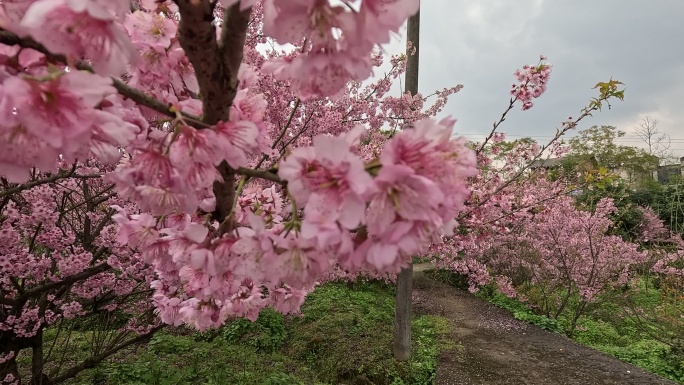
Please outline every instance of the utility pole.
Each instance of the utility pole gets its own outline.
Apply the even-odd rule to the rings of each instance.
[[[403,361],[409,361],[411,354],[411,327],[412,305],[413,263],[401,270],[397,277],[395,301],[394,339],[393,348],[393,353],[396,360]],[[420,8],[417,13],[408,19],[407,28],[407,44],[405,82],[405,92],[409,92],[412,96],[418,93],[419,46]]]

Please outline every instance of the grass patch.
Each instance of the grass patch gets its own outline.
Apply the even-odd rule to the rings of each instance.
[[[117,360],[80,375],[72,384],[84,385],[99,384],[153,385],[190,384],[320,385],[327,384],[429,385],[434,382],[439,350],[449,348],[442,338],[449,330],[445,319],[433,316],[415,317],[413,323],[413,354],[410,362],[403,363],[395,361],[392,356],[392,342],[394,307],[394,288],[383,283],[371,282],[362,284],[329,283],[318,288],[308,297],[303,307],[301,317],[284,317],[271,310],[264,310],[255,323],[244,320],[233,321],[220,329],[204,333],[179,333],[165,332],[157,334],[148,345],[120,356]]]

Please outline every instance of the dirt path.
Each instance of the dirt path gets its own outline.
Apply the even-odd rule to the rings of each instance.
[[[452,328],[449,338],[456,344],[455,348],[441,354],[437,374],[436,385],[601,385],[605,384],[626,385],[677,384],[579,344],[562,335],[545,331],[535,326],[516,320],[508,313],[468,293],[428,278],[421,271],[425,268],[417,264],[414,275],[414,310],[419,314],[433,314],[443,316],[450,321]]]

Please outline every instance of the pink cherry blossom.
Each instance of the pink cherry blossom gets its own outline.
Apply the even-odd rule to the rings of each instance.
[[[76,141],[87,139],[91,125],[95,118],[93,108],[107,95],[115,92],[110,80],[93,75],[78,71],[55,75],[43,81],[16,77],[9,78],[3,83],[3,87],[13,90],[15,107],[17,111],[17,115],[23,122],[28,131],[45,138],[53,146],[58,149],[70,146]]]
[[[359,15],[363,28],[357,29],[357,39],[364,39],[371,44],[385,44],[390,42],[390,32],[396,33],[407,18],[415,14],[419,8],[420,0],[363,0],[361,4]]]
[[[32,37],[54,52],[64,54],[75,60],[85,56],[92,60],[96,72],[105,75],[121,75],[125,70],[126,64],[134,60],[136,53],[129,39],[119,26],[115,25],[112,19],[102,17],[108,14],[99,2],[88,3],[88,0],[40,0],[32,5],[27,11],[22,20],[20,26],[28,30]]]
[[[266,74],[272,74],[277,80],[290,80],[300,95],[301,99],[305,100],[322,96],[333,96],[339,93],[350,80],[360,81],[369,77],[372,73],[372,64],[366,57],[359,58],[342,51],[331,50],[322,47],[306,56],[298,56],[290,60],[284,59],[265,63],[261,70]]]
[[[234,122],[221,122],[216,126],[215,130],[217,134],[217,143],[221,148],[221,153],[228,164],[232,167],[239,167],[247,165],[247,157],[257,151],[257,147],[255,143],[259,134],[259,129],[253,122],[245,120]]]
[[[133,43],[142,48],[145,47],[160,48],[165,49],[170,47],[171,41],[175,36],[177,31],[177,25],[171,20],[160,14],[152,14],[145,12],[137,11],[127,15],[124,25]]]

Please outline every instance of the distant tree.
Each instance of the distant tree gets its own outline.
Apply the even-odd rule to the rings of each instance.
[[[529,137],[524,137],[513,140],[504,140],[493,143],[491,147],[488,150],[490,158],[492,162],[505,162],[518,170],[528,165],[533,155],[526,154],[530,149],[539,148],[539,144],[533,139]],[[537,160],[542,162],[544,158]]]
[[[657,126],[659,121],[649,116],[645,116],[642,120],[639,126],[635,127],[634,132],[646,145],[648,153],[659,158],[659,164],[673,163],[671,162],[677,158],[672,153],[670,149],[671,139],[668,135],[660,131]]]
[[[522,145],[533,145],[538,143],[530,137],[524,137],[518,139],[507,141],[506,140],[495,143],[492,148],[498,155],[505,155],[510,153],[515,150]]]
[[[646,151],[633,146],[618,145],[617,140],[627,134],[613,126],[602,125],[593,127],[579,132],[578,136],[570,139],[569,144],[571,149],[570,153],[566,158],[566,163],[570,165],[585,163],[590,159],[594,159],[599,168],[604,168],[613,173],[618,174],[631,183],[638,182],[652,178],[653,173],[658,165],[658,158]]]

